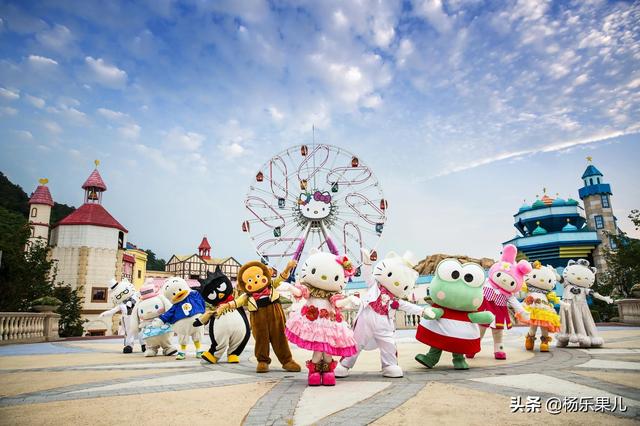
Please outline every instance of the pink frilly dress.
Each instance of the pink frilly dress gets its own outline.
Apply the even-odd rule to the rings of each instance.
[[[286,323],[286,336],[290,342],[304,349],[322,352],[335,356],[348,357],[357,353],[357,345],[352,330],[343,318],[339,308],[334,304],[339,300],[345,297],[341,294],[332,295],[329,299],[318,298],[310,296],[308,287],[297,285],[295,286],[302,291],[302,295],[297,299],[303,298],[307,300],[305,305],[299,310],[291,313]]]

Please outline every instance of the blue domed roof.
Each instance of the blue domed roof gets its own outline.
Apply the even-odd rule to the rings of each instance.
[[[531,206],[525,203],[519,208],[519,212],[523,212],[526,211],[531,210]]]
[[[537,226],[532,233],[532,235],[539,235],[546,234],[547,232],[545,229],[540,226],[539,221]]]
[[[532,208],[540,208],[547,207],[546,205],[542,200],[538,199],[532,204]]]
[[[567,223],[562,229],[563,232],[570,232],[577,231],[578,229],[577,227],[573,225],[569,222],[567,222]]]
[[[579,203],[575,199],[569,198],[566,202],[567,205],[577,206]]]
[[[563,206],[567,204],[567,203],[564,199],[557,197],[559,198],[554,199],[552,203],[552,206]]]

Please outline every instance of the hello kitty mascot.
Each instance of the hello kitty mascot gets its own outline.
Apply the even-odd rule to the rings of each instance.
[[[403,377],[403,370],[398,364],[396,343],[394,339],[396,310],[400,310],[411,315],[425,316],[430,319],[436,317],[430,306],[422,307],[404,300],[412,291],[419,274],[413,268],[415,263],[410,252],[401,257],[393,252],[388,253],[386,257],[373,268],[369,252],[362,248],[363,263],[361,267],[362,275],[368,287],[368,291],[361,304],[354,326],[354,336],[357,342],[359,352],[350,357],[343,358],[337,366],[335,371],[336,377],[347,377],[350,369],[355,365],[360,351],[367,350],[379,349],[383,376],[395,378]]]
[[[175,355],[178,351],[171,343],[173,332],[172,327],[168,324],[163,324],[157,328],[152,325],[153,320],[171,308],[172,304],[161,294],[158,293],[159,289],[150,284],[147,284],[140,289],[141,301],[137,303],[133,312],[131,324],[133,329],[138,331],[144,341],[145,346],[144,357],[155,357],[161,348],[165,356]]]
[[[119,312],[122,314],[121,321],[121,326],[124,336],[124,342],[123,353],[133,353],[133,344],[137,335],[144,353],[145,348],[141,338],[138,336],[137,329],[131,326],[131,318],[135,305],[140,300],[140,295],[136,290],[132,283],[125,277],[122,281],[118,282],[113,278],[110,283],[110,292],[111,298],[114,308],[101,313],[99,317],[111,316]]]
[[[478,311],[491,311],[496,318],[490,325],[481,325],[481,338],[486,332],[487,328],[491,328],[494,342],[494,358],[498,360],[506,360],[506,355],[502,342],[503,330],[512,328],[512,324],[507,306],[514,308],[516,317],[520,322],[528,323],[530,316],[514,295],[519,292],[524,282],[524,276],[533,270],[531,264],[524,259],[516,263],[517,249],[514,245],[509,244],[503,247],[501,259],[490,268],[488,277],[483,287],[483,302]],[[470,354],[466,356],[471,358],[474,356]]]
[[[578,343],[580,347],[601,347],[605,341],[599,335],[587,302],[587,296],[591,296],[610,304],[614,302],[609,296],[603,296],[591,289],[595,281],[597,271],[595,267],[590,267],[589,261],[585,259],[579,259],[578,261],[570,260],[563,272],[563,299],[566,304],[562,306],[560,311],[561,323],[560,333],[557,334],[557,347],[566,347],[569,342]]]
[[[343,321],[341,309],[350,305],[357,306],[359,300],[354,296],[344,297],[341,293],[350,277],[356,272],[348,257],[319,251],[313,248],[305,262],[298,268],[296,284],[290,287],[291,293],[297,298],[305,298],[306,302],[300,311],[292,312],[286,324],[285,332],[288,340],[299,347],[313,352],[311,359],[306,364],[309,371],[308,386],[332,386],[336,384],[334,371],[338,362],[333,360],[333,356],[349,357],[357,353],[357,345],[349,325]]]

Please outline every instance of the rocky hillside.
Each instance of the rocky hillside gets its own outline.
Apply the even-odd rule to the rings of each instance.
[[[485,269],[490,268],[495,262],[495,260],[488,258],[481,258],[479,259],[461,255],[435,254],[426,257],[425,259],[421,260],[415,268],[421,275],[426,275],[433,274],[438,263],[442,260],[448,258],[454,258],[462,263],[469,262],[477,263],[478,264]]]

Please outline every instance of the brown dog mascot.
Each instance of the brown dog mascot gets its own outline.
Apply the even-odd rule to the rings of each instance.
[[[272,269],[257,260],[243,264],[238,273],[238,289],[240,294],[237,299],[220,305],[217,310],[218,315],[230,310],[244,306],[248,307],[252,332],[255,342],[255,355],[258,362],[256,370],[259,373],[269,372],[270,356],[270,344],[284,370],[297,373],[302,369],[293,359],[285,333],[285,315],[279,300],[278,286],[289,277],[290,272],[296,265],[296,261],[290,261],[282,273],[272,281]]]

